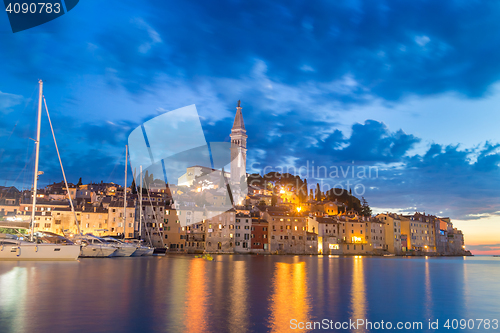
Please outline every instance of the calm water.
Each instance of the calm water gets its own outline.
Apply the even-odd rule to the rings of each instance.
[[[137,258],[85,259],[75,262],[0,262],[0,332],[268,332],[300,331],[290,329],[290,320],[295,319],[299,322],[330,320],[341,322],[361,318],[373,321],[422,321],[425,329],[409,331],[427,332],[428,319],[439,319],[440,331],[454,331],[441,328],[446,319],[500,319],[500,258],[486,257],[462,258],[391,258],[307,256],[259,256],[227,255],[215,256],[216,263],[188,256],[176,255],[163,257]],[[474,332],[487,331],[482,328]]]

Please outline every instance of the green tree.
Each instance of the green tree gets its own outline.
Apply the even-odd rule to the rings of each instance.
[[[321,189],[319,183],[317,183],[316,194],[316,201],[322,201],[322,196]]]
[[[362,197],[361,202],[361,215],[366,216],[368,217],[372,215],[372,211],[368,204],[368,203],[364,197]]]
[[[135,177],[134,177],[131,184],[131,193],[133,194],[137,194],[137,190],[135,181]]]

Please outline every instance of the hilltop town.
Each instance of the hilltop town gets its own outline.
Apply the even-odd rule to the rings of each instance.
[[[231,134],[230,172],[205,166],[189,166],[176,184],[168,183],[149,174],[140,175],[144,183],[141,189],[136,177],[128,187],[106,182],[82,184],[81,180],[76,184],[53,183],[38,191],[34,225],[34,231],[52,232],[70,237],[79,232],[102,236],[111,236],[127,238],[141,238],[151,246],[166,248],[173,253],[245,253],[355,255],[470,255],[465,249],[463,232],[454,228],[450,218],[418,213],[403,215],[388,212],[374,216],[364,198],[360,200],[344,189],[321,192],[320,185],[309,187],[306,180],[295,175],[272,172],[263,175],[246,173],[247,135],[239,102]],[[0,187],[0,228],[29,228],[32,208],[32,191],[20,191],[14,187]],[[75,211],[70,208],[69,196],[74,203]]]

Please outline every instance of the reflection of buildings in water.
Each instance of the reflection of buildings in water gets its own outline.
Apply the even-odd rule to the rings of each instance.
[[[0,276],[0,311],[2,314],[2,330],[7,331],[26,331],[25,325],[25,317],[27,316],[26,301],[26,293],[27,289],[28,273],[26,267],[14,267],[14,268]]]
[[[426,256],[425,265],[425,305],[426,318],[433,320],[434,318],[434,311],[432,311],[433,307],[433,301],[431,283],[430,279],[429,264],[428,258]]]
[[[351,292],[351,318],[354,322],[358,319],[363,319],[363,320],[367,318],[367,310],[366,287],[363,264],[365,259],[359,256],[355,256],[353,259],[353,270]],[[366,332],[362,329],[355,332]]]
[[[249,324],[247,299],[248,295],[247,285],[248,283],[247,278],[246,261],[235,261],[232,263],[233,267],[230,294],[230,299],[229,328],[229,332],[240,333],[244,333],[248,331]]]
[[[186,304],[183,322],[185,323],[185,332],[202,332],[206,331],[208,327],[207,314],[208,310],[206,306],[208,295],[207,296],[208,281],[206,277],[206,265],[208,261],[201,259],[196,260],[191,260],[187,276],[187,287],[185,303]]]
[[[276,263],[272,287],[273,291],[270,301],[270,308],[271,314],[269,319],[270,327],[272,332],[282,332],[290,330],[290,320],[295,319],[299,322],[307,322],[309,317],[310,307],[307,291],[307,279],[304,261],[291,264],[285,263]]]
[[[165,284],[168,288],[165,294],[166,298],[164,303],[169,304],[169,311],[166,312],[167,316],[166,320],[171,330],[182,331],[181,328],[184,328],[184,323],[183,319],[187,296],[188,298],[187,287],[188,280],[186,277],[190,268],[188,260],[169,260],[168,265],[163,272],[167,271],[169,283]],[[165,277],[159,279],[160,283],[164,283]]]

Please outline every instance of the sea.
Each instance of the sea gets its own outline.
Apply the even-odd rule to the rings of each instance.
[[[500,258],[488,256],[464,257],[410,257],[214,255],[214,262],[188,255],[174,255],[158,257],[83,259],[73,262],[0,262],[0,332],[218,332],[374,332],[395,331],[420,332],[500,332]]]

